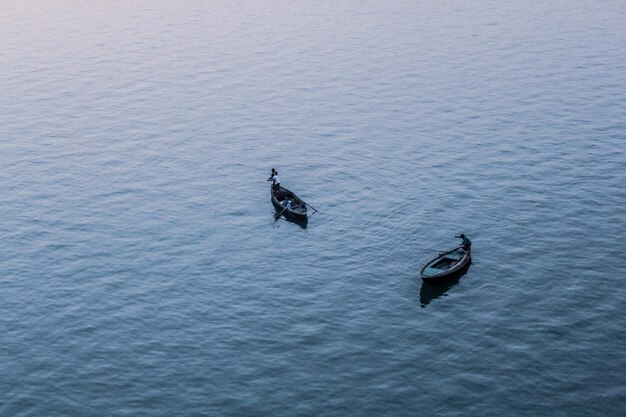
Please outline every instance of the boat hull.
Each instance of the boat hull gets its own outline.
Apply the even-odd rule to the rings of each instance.
[[[444,284],[457,279],[466,272],[471,262],[471,250],[463,251],[456,247],[455,249],[445,252],[430,260],[421,270],[421,277],[423,282],[431,284]]]
[[[300,223],[305,223],[308,221],[308,217],[305,203],[294,193],[287,189],[282,186],[280,190],[290,194],[290,198],[291,198],[296,202],[301,204],[304,210],[294,210],[290,208],[284,207],[281,203],[276,197],[274,193],[272,188],[270,188],[270,195],[272,203],[276,211],[284,216],[289,220]]]

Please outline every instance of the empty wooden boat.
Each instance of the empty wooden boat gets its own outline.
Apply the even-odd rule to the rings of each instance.
[[[436,257],[429,261],[421,270],[421,277],[424,282],[429,283],[436,283],[445,282],[458,277],[463,274],[471,262],[471,248],[463,249],[460,246],[449,251],[441,253]]]

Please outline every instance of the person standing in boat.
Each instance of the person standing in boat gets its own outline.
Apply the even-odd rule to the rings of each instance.
[[[278,176],[278,172],[273,168],[272,167],[270,179],[269,177],[267,181],[273,181],[272,187],[274,191],[274,192],[278,192],[280,189],[280,180]]]
[[[471,248],[471,242],[463,233],[456,237],[462,239],[462,243],[458,246],[462,249],[467,251],[468,250]]]

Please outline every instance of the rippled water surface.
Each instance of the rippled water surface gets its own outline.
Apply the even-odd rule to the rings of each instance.
[[[0,1],[0,416],[623,416],[626,411],[626,345],[624,236],[626,229],[626,7],[623,1],[236,1]],[[460,231],[472,238],[474,263],[458,282],[442,288],[423,287],[418,269],[439,250],[453,246]],[[274,217],[266,177],[275,166],[284,184],[317,209],[306,228]]]

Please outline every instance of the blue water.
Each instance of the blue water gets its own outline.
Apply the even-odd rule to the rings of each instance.
[[[0,4],[0,416],[623,416],[626,412],[626,342],[624,238],[626,227],[626,7],[623,1],[308,1],[132,1],[89,2],[32,0]],[[454,246],[461,231],[472,238],[474,263],[456,284],[434,290],[422,285],[418,269],[440,250]],[[284,184],[317,209],[306,228],[275,217],[266,180],[271,167],[277,168]]]

